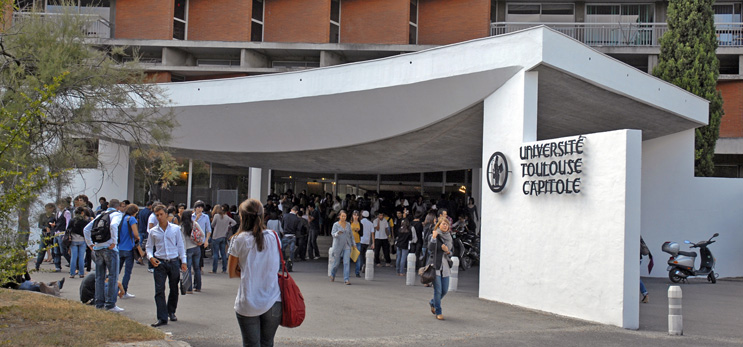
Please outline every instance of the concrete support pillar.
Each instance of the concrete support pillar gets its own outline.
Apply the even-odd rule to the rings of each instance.
[[[472,168],[472,189],[470,195],[475,201],[477,208],[477,214],[478,218],[477,223],[477,233],[480,234],[480,229],[482,217],[482,206],[481,208],[482,200],[482,168]]]
[[[264,55],[253,50],[247,49],[241,49],[240,65],[241,67],[256,68],[268,68],[270,62],[268,58]]]
[[[192,196],[192,186],[193,166],[193,160],[189,159],[188,177],[187,194],[187,209],[190,209],[192,205],[192,200],[191,202]]]
[[[128,200],[134,201],[135,179],[135,164],[133,159],[129,155],[128,162],[129,162],[128,169],[128,177],[126,189],[126,195]],[[131,148],[127,146],[127,152],[131,155]],[[146,196],[143,203],[150,199]]]
[[[653,70],[658,64],[659,55],[648,55],[648,69],[647,73],[651,75]]]
[[[739,64],[738,73],[739,75],[743,75],[743,55],[739,55]]]
[[[162,52],[162,66],[196,66],[196,59],[190,54],[186,52],[179,49],[168,47],[163,47]]]
[[[320,67],[332,66],[342,64],[346,62],[346,59],[342,56],[334,52],[328,51],[321,51],[320,56]]]
[[[256,199],[260,201],[261,197],[265,195],[262,189],[262,168],[255,168],[251,167],[249,170],[248,193],[248,198]]]

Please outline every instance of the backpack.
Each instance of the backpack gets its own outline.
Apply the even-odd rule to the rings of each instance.
[[[110,222],[111,224],[110,215],[115,211],[109,211],[102,213],[94,220],[93,225],[91,232],[91,240],[95,243],[101,243],[109,241],[111,238]]]

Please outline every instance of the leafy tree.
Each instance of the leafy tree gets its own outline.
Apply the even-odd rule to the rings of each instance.
[[[668,30],[661,39],[661,49],[658,66],[654,69],[653,74],[658,77],[674,84],[710,101],[709,108],[709,125],[696,129],[695,144],[695,176],[711,176],[714,171],[714,154],[716,142],[719,136],[720,121],[723,114],[721,94],[716,88],[719,71],[719,61],[715,53],[718,45],[712,7],[714,0],[671,0],[668,9]]]
[[[96,167],[98,158],[84,149],[84,144],[100,140],[129,144],[132,148],[146,148],[157,153],[168,153],[161,148],[170,139],[170,132],[176,124],[173,114],[164,107],[168,101],[158,86],[149,82],[148,77],[138,64],[137,56],[127,56],[124,48],[99,45],[85,37],[85,27],[90,24],[85,17],[70,13],[54,16],[46,16],[36,13],[29,13],[10,25],[1,24],[5,29],[0,39],[0,141],[0,284],[12,275],[25,271],[27,258],[24,242],[15,242],[18,232],[29,233],[28,213],[29,207],[41,192],[65,183],[77,168]],[[0,18],[7,18],[6,13],[12,0],[0,0]],[[172,162],[172,156],[165,154],[163,160]],[[19,219],[8,218],[17,213]]]

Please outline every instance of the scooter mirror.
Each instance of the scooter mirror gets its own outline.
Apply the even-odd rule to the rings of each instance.
[[[716,233],[712,236],[714,237],[718,237],[719,235],[719,233]]]
[[[692,244],[691,243],[689,240],[685,240],[684,243],[688,244]]]

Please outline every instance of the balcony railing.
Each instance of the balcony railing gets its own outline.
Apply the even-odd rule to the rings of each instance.
[[[497,22],[491,24],[491,36],[499,35],[541,25],[547,26],[588,45],[593,46],[651,47],[660,45],[660,39],[668,27],[666,23],[545,23],[523,22]],[[717,23],[716,28],[719,46],[743,46],[743,23]]]
[[[111,38],[110,22],[101,16],[94,14],[77,14],[83,18],[85,23],[83,28],[81,28],[86,36],[94,38]],[[23,21],[27,20],[33,16],[38,16],[43,19],[52,21],[59,20],[63,14],[59,13],[41,13],[19,12],[13,12],[13,25],[22,25]]]

